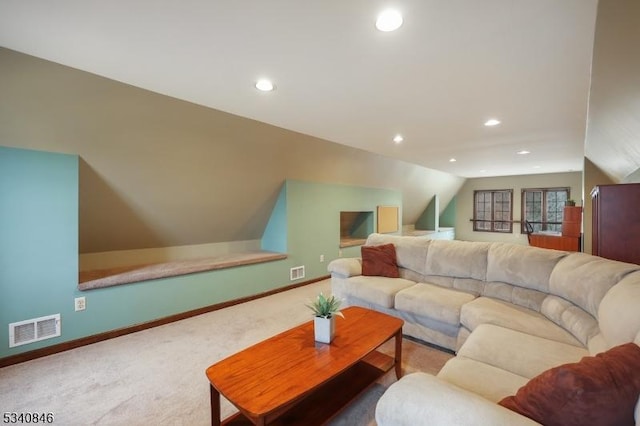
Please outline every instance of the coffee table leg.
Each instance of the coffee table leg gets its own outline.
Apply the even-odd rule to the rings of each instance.
[[[400,329],[395,336],[395,372],[397,379],[400,379],[402,375],[401,361],[402,357],[402,330]]]
[[[221,418],[220,417],[221,413],[220,406],[220,395],[218,391],[210,384],[210,394],[211,416],[211,426],[220,426],[221,422]]]

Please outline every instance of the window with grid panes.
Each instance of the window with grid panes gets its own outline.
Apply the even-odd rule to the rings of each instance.
[[[547,231],[561,232],[565,201],[569,198],[569,188],[540,188],[536,189],[522,189],[522,217],[523,221],[522,228],[522,232],[525,233],[524,221],[531,223],[534,232]]]
[[[474,212],[473,231],[497,232],[512,233],[512,190],[481,190],[479,191],[474,191]]]

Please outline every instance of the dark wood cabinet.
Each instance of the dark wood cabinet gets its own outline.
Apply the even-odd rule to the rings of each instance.
[[[598,185],[591,191],[593,212],[592,241],[592,254],[607,258],[626,262],[640,264],[640,183],[636,184]]]
[[[529,237],[529,244],[532,246],[574,252],[580,251],[580,237],[556,235],[552,235],[537,233],[532,233]]]
[[[563,211],[562,232],[562,236],[569,237],[581,237],[582,219],[582,206],[565,206]]]
[[[581,238],[582,210],[582,206],[565,206],[563,213],[562,230],[561,234],[557,235],[542,232],[529,234],[528,239],[531,246],[574,252],[581,251]]]

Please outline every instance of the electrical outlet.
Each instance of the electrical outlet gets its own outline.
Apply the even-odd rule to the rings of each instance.
[[[86,309],[86,298],[84,297],[78,297],[74,299],[75,305],[75,311],[81,311]]]
[[[321,254],[320,257],[320,262],[324,262],[325,260],[324,254]]]
[[[338,255],[340,257],[344,256],[343,255],[343,254],[342,250],[339,250]]]

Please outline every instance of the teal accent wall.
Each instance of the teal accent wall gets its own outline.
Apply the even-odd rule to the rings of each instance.
[[[439,222],[440,227],[455,227],[456,217],[456,210],[457,200],[456,196],[454,196],[440,216],[440,224]]]
[[[438,226],[437,220],[439,211],[438,204],[438,198],[436,194],[432,199],[416,222],[415,225],[415,229],[420,230],[437,230]]]
[[[402,217],[402,193],[395,190],[289,180],[285,183],[287,189],[288,245],[289,260],[293,265],[305,265],[307,278],[327,275],[327,263],[341,255],[345,257],[360,256],[360,246],[340,248],[340,211],[373,211],[373,223],[377,224],[377,205],[399,206],[399,217]],[[325,255],[325,262],[319,262],[320,255]]]
[[[64,320],[72,315],[78,272],[78,156],[55,154],[0,147],[0,357],[10,354],[8,324],[15,322],[57,313],[61,313],[63,333],[72,334],[76,327]],[[29,349],[60,342],[63,338],[54,338],[50,340],[14,348],[11,352]]]
[[[261,248],[264,250],[273,251],[283,253],[287,253],[287,198],[286,181],[282,187],[279,194],[267,224],[261,240]]]
[[[374,211],[368,211],[366,212],[360,212],[354,221],[349,231],[350,233],[349,235],[354,238],[367,238],[369,234],[373,232],[375,228],[374,223]]]
[[[327,265],[333,258],[359,256],[361,247],[339,248],[340,233],[339,212],[343,210],[374,211],[374,224],[377,205],[403,205],[400,191],[288,180],[284,183],[263,234],[262,248],[288,253],[288,259],[276,261],[85,291],[78,291],[78,179],[79,160],[78,156],[0,147],[0,358],[154,320],[179,313],[268,291],[289,285],[289,268],[304,264],[306,276],[302,281],[327,275]],[[12,348],[8,344],[8,323],[61,313],[62,336]],[[87,310],[74,312],[74,297],[86,296]],[[320,254],[325,255],[325,262],[320,261]]]
[[[78,290],[78,156],[0,147],[0,222],[2,238],[0,238],[0,358],[112,330],[146,322],[178,313],[267,291],[288,284],[288,263],[278,261],[105,288],[82,292]],[[55,313],[61,313],[61,336],[9,349],[8,324]],[[87,310],[74,312],[74,297],[86,296]]]
[[[454,196],[442,213],[439,215],[439,200],[437,195],[435,195],[416,222],[414,227],[419,230],[436,230],[442,227],[455,227],[456,211],[456,197]]]

